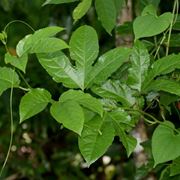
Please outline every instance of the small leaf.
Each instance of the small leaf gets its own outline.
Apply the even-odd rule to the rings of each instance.
[[[164,91],[169,93],[174,94],[178,96],[180,96],[180,83],[176,81],[165,79],[157,79],[159,80],[155,80],[151,82],[146,90],[149,91]]]
[[[83,0],[83,2],[82,0],[74,10],[73,13],[73,18],[75,21],[75,22],[83,17],[87,12],[91,6],[92,0]]]
[[[58,122],[63,124],[63,126],[71,130],[80,135],[82,131],[84,123],[84,113],[82,108],[77,102],[73,101],[67,101],[65,102],[57,102],[52,105],[50,110],[51,114],[54,118]]]
[[[0,67],[0,95],[6,90],[9,88],[14,87],[18,87],[20,83],[19,77],[18,75],[13,69],[5,67]]]
[[[172,13],[168,12],[167,12],[158,17],[154,15],[150,14],[142,16],[137,17],[134,21],[133,26],[135,37],[135,42],[138,39],[145,37],[149,37],[154,36],[161,33],[166,30],[169,26],[173,18],[173,17]]]
[[[21,70],[25,73],[26,66],[27,64],[28,58],[27,54],[25,54],[21,57],[12,56],[11,54],[7,53],[6,52],[5,59],[5,63],[7,64],[9,63],[15,67]]]
[[[24,49],[25,47],[25,51],[24,53],[49,53],[59,51],[63,49],[65,49],[69,47],[63,40],[55,38],[51,37],[53,38],[46,38],[36,39],[32,38],[32,40],[27,43],[26,45],[25,43]],[[27,52],[26,51],[27,48]]]
[[[91,83],[93,82],[97,84],[99,84],[106,80],[109,76],[117,70],[123,63],[127,61],[131,52],[131,49],[127,48],[122,48],[116,48],[109,51],[100,57],[97,62],[93,67],[90,73],[86,83],[87,84],[86,86],[93,84]]]
[[[151,68],[148,72],[146,77],[143,83],[143,85],[142,89],[145,90],[151,82],[156,76],[167,74],[175,70],[176,69],[180,69],[180,63],[179,58],[180,60],[180,54],[177,55],[173,54],[168,56],[167,56],[160,59],[156,61],[152,64]]]
[[[26,36],[18,43],[16,48],[17,54],[20,58],[23,54],[32,53],[44,53],[53,52],[68,48],[68,45],[62,40],[57,38],[51,37],[57,34],[59,32],[63,30],[63,28],[54,26],[50,27],[47,27],[36,31],[32,34]]]
[[[119,108],[115,111],[108,113],[109,117],[111,118],[114,125],[115,130],[117,135],[119,136],[120,140],[125,148],[127,152],[128,157],[129,157],[135,148],[137,143],[136,139],[129,135],[127,135],[125,131],[127,131],[131,126],[130,130],[134,125],[134,122],[132,122],[131,117],[123,110]]]
[[[180,157],[179,157],[175,159],[170,166],[170,176],[172,176],[179,175],[180,173]]]
[[[159,125],[155,130],[152,137],[152,152],[154,159],[155,163],[154,166],[156,166],[158,164],[163,163],[168,161],[173,160],[179,156],[180,156],[180,133],[176,134],[174,132],[175,128],[173,124],[171,122],[167,121]]]
[[[109,146],[112,144],[114,136],[114,129],[112,124],[105,116],[103,119],[99,116],[98,115],[94,117],[85,124],[81,135],[78,140],[80,150],[84,158],[88,164],[89,166],[105,153]]]
[[[114,1],[110,0],[96,0],[95,3],[96,12],[97,12],[99,20],[101,21],[102,25],[109,34],[111,34],[112,29],[115,27],[116,21],[116,9]]]
[[[35,115],[44,110],[47,105],[51,100],[51,95],[47,90],[38,88],[36,89],[32,89],[22,97],[19,108],[20,116],[20,123],[29,118]]]
[[[119,80],[113,81],[109,80],[100,86],[93,86],[91,89],[94,93],[104,98],[107,98],[115,100],[118,102],[120,102],[125,106],[132,106],[135,102],[135,98],[132,96],[133,94],[132,90],[125,84],[122,84]]]
[[[137,41],[134,46],[132,52],[130,60],[131,60],[131,68],[129,68],[128,80],[127,81],[128,85],[133,89],[135,89],[141,92],[142,84],[144,80],[146,75],[147,75],[148,68],[150,64],[150,57],[148,53],[148,51],[143,44],[139,41]]]
[[[72,36],[70,40],[70,55],[73,60],[75,60],[77,69],[79,74],[80,74],[79,79],[80,80],[82,85],[81,86],[85,88],[85,82],[88,74],[95,59],[97,58],[99,50],[98,39],[96,32],[92,27],[85,25],[86,26],[82,26],[75,31]]]
[[[103,108],[101,102],[99,100],[87,93],[85,93],[79,90],[80,91],[76,90],[70,90],[62,94],[59,100],[61,101],[59,102],[65,102],[71,100],[75,101],[86,108],[94,112],[99,114],[101,117],[103,113]]]
[[[44,6],[48,4],[56,4],[69,3],[77,1],[80,1],[78,0],[46,0],[43,5]]]

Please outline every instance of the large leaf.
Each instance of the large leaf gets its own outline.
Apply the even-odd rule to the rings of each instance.
[[[110,120],[105,117],[103,119],[99,116],[98,115],[96,116],[90,120],[85,124],[82,133],[80,138],[79,136],[79,147],[82,154],[89,166],[105,153],[107,149],[112,143],[114,136],[114,129],[112,124]]]
[[[56,82],[63,82],[65,86],[72,88],[75,87],[81,87],[81,82],[78,80],[80,79],[74,68],[72,66],[68,58],[63,52],[60,51],[58,52],[46,54],[38,54],[37,56],[40,63],[44,68],[52,77]]]
[[[174,126],[171,122],[167,121],[159,125],[155,130],[152,137],[152,151],[155,163],[154,167],[155,166],[158,164],[163,163],[168,161],[173,160],[179,156],[180,156],[180,133],[176,134],[174,132],[175,127]]]
[[[26,65],[27,65],[28,57],[26,54],[21,57],[12,56],[11,54],[7,53],[6,52],[5,59],[5,63],[7,64],[9,63],[15,67],[21,70],[25,73]]]
[[[156,76],[167,74],[175,70],[176,69],[180,69],[180,63],[179,58],[180,60],[180,54],[176,55],[172,54],[172,55],[167,56],[160,59],[156,61],[152,64],[151,68],[148,73],[148,74],[145,79],[143,83],[143,85],[142,89],[144,89],[145,90],[151,82]]]
[[[84,123],[84,115],[82,107],[76,102],[74,101],[68,101],[64,102],[56,102],[52,105],[50,110],[51,114],[58,122],[63,124],[63,126],[71,130],[80,135],[82,131]]]
[[[134,46],[132,51],[131,58],[131,68],[129,68],[128,80],[127,84],[131,86],[130,87],[139,91],[140,93],[142,86],[142,84],[144,80],[148,70],[148,68],[150,64],[150,58],[148,52],[148,51],[143,44],[139,41],[137,41]]]
[[[111,34],[111,32],[114,27],[116,23],[116,9],[115,4],[113,0],[96,0],[95,2],[95,6],[98,16],[99,20],[101,21],[102,25],[109,34]]]
[[[62,94],[59,100],[61,101],[59,102],[65,102],[71,100],[71,101],[75,101],[86,108],[94,112],[99,114],[101,117],[103,113],[103,108],[101,102],[99,100],[87,93],[85,93],[79,90],[70,90]]]
[[[73,18],[75,21],[75,22],[84,16],[91,6],[92,0],[83,0],[83,2],[82,0],[74,10],[73,13]]]
[[[75,31],[72,36],[70,42],[70,55],[73,60],[75,60],[77,69],[79,74],[80,74],[79,79],[80,80],[81,80],[82,87],[85,87],[85,82],[87,75],[89,72],[91,68],[92,63],[93,63],[97,56],[99,51],[98,38],[96,32],[92,27],[88,26],[84,25],[86,26],[82,26]]]
[[[80,1],[78,0],[46,0],[44,4],[43,5],[43,6],[49,4],[56,4],[69,3],[77,1]]]
[[[68,45],[62,40],[57,38],[51,37],[53,36],[59,32],[63,30],[63,28],[59,27],[47,27],[34,32],[34,34],[27,35],[27,36],[20,41],[19,42],[17,45],[16,50],[19,57],[20,57],[26,53],[46,53],[58,51],[62,49],[68,48]]]
[[[168,12],[167,12],[158,17],[155,15],[149,14],[142,16],[137,17],[134,21],[133,26],[135,36],[135,40],[145,37],[150,37],[161,33],[166,30],[169,26],[173,18],[173,17],[172,13]]]
[[[115,100],[118,102],[120,102],[125,106],[132,106],[135,102],[135,98],[131,95],[133,94],[131,89],[125,84],[120,84],[122,83],[118,80],[114,81],[108,80],[100,86],[93,86],[91,89],[93,92],[100,96],[104,98],[107,98]]]
[[[169,93],[174,94],[178,96],[180,96],[180,82],[166,79],[160,79],[152,81],[152,84],[151,82],[146,90],[149,91],[164,91]]]
[[[19,109],[20,115],[20,122],[22,122],[27,119],[35,115],[44,110],[47,105],[51,100],[51,95],[47,90],[38,88],[36,89],[32,89],[21,98]]]
[[[104,54],[99,58],[97,62],[93,67],[90,73],[87,81],[86,82],[87,86],[92,84],[91,83],[93,82],[97,84],[104,82],[107,78],[119,68],[124,62],[128,61],[129,56],[131,52],[131,49],[127,48],[118,47],[118,48],[113,49]]]
[[[20,82],[18,75],[15,71],[10,68],[4,67],[0,67],[0,95],[6,90],[9,88],[14,87],[18,87]]]

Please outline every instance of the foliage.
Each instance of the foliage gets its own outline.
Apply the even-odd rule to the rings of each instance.
[[[158,178],[162,179],[165,177],[179,177],[180,137],[178,122],[172,118],[175,117],[180,118],[179,110],[180,84],[179,72],[180,66],[180,55],[176,49],[170,48],[174,46],[171,37],[173,31],[173,27],[177,27],[178,4],[178,0],[174,1],[173,13],[167,12],[157,15],[158,5],[157,1],[145,1],[144,8],[139,16],[136,17],[128,28],[133,28],[128,33],[134,32],[134,43],[132,48],[128,47],[115,47],[103,52],[95,27],[88,25],[80,25],[81,18],[86,15],[91,8],[95,8],[98,18],[108,34],[119,33],[111,30],[115,29],[118,12],[126,3],[124,0],[117,0],[109,1],[101,0],[89,1],[85,0],[78,2],[78,0],[46,0],[43,5],[53,4],[76,3],[77,5],[74,9],[72,15],[75,23],[79,23],[68,39],[62,39],[63,35],[56,34],[65,34],[63,27],[53,25],[36,30],[30,27],[33,32],[28,34],[17,43],[14,55],[9,49],[7,42],[9,36],[7,30],[12,23],[20,22],[29,27],[26,23],[19,21],[13,21],[6,26],[0,35],[0,39],[7,50],[5,54],[4,63],[0,68],[0,95],[4,96],[5,90],[10,89],[11,135],[13,132],[13,127],[12,100],[13,88],[21,90],[26,93],[20,96],[19,111],[20,123],[26,123],[28,118],[37,117],[39,113],[45,117],[48,116],[48,123],[54,118],[58,124],[75,133],[78,138],[78,147],[88,167],[94,163],[107,152],[110,152],[114,140],[118,135],[119,139],[126,151],[126,155],[129,159],[137,144],[137,140],[131,135],[141,118],[147,125],[147,129],[153,128],[150,132],[149,140],[151,145],[144,148],[149,157],[147,166],[142,166],[142,175],[138,174],[138,170],[134,172],[134,176],[143,178],[151,171],[155,171]],[[43,67],[42,74],[49,74],[48,80],[52,82],[57,91],[54,94],[52,89],[45,85],[45,81],[41,81],[41,85],[32,81],[28,82],[26,77],[31,76],[31,71],[28,71],[28,65],[32,59],[38,61],[38,68]],[[155,103],[160,107],[155,109],[158,113],[153,114],[152,104]],[[169,97],[169,103],[162,102],[163,92],[165,97]],[[52,166],[53,170],[58,177],[57,168]],[[26,133],[25,137],[26,141],[30,140]],[[39,75],[34,69],[32,74]],[[84,176],[78,175],[78,178],[87,178]],[[174,116],[172,106],[176,112]],[[172,35],[179,37],[177,33]],[[173,105],[177,102],[177,107]],[[56,157],[56,152],[52,157]],[[3,174],[4,165],[1,172]],[[8,148],[12,149],[11,144]],[[66,176],[64,179],[71,178]],[[42,161],[46,159],[42,157]]]

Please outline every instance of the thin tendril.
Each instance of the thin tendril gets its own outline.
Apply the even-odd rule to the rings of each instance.
[[[13,70],[12,81],[10,95],[10,103],[9,101],[10,109],[10,121],[11,125],[10,123],[11,128],[10,135],[10,140],[7,154],[4,162],[0,172],[0,177],[2,177],[3,172],[8,160],[10,153],[12,145],[13,139],[13,129],[14,125],[13,116],[13,109],[12,105],[13,97],[13,87],[14,81],[13,83],[14,79],[14,75],[15,69]]]
[[[21,20],[14,20],[10,22],[5,26],[4,31],[6,32],[7,29],[11,24],[16,23],[18,22],[23,24],[30,28],[33,32],[36,31],[32,28],[34,27],[32,27],[27,23]]]

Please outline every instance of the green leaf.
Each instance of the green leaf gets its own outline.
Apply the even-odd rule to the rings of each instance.
[[[53,80],[60,83],[61,82],[66,86],[70,88],[74,88],[81,87],[81,82],[78,80],[80,79],[74,68],[72,66],[68,58],[63,52],[60,51],[58,52],[46,54],[38,54],[37,56],[40,63],[48,73],[52,76]]]
[[[173,54],[162,58],[158,60],[153,63],[150,70],[149,70],[147,75],[143,83],[143,85],[142,89],[145,90],[151,82],[156,76],[167,74],[175,70],[176,69],[180,69],[180,64],[179,57],[180,59],[180,54],[176,55]]]
[[[103,119],[99,116],[97,115],[86,123],[85,123],[81,136],[78,140],[79,144],[79,147],[82,154],[89,166],[105,153],[108,147],[112,144],[114,136],[114,129],[112,123],[105,116]]]
[[[152,152],[155,163],[154,166],[155,166],[158,164],[163,163],[168,161],[173,160],[179,156],[180,156],[180,133],[176,134],[174,132],[175,128],[173,124],[171,122],[167,121],[159,125],[155,130],[152,137]]]
[[[11,54],[7,53],[5,55],[5,63],[7,64],[9,63],[15,67],[21,70],[25,73],[26,65],[27,65],[28,57],[26,54],[21,57],[12,56]]]
[[[128,157],[129,157],[135,148],[137,143],[136,139],[129,135],[127,135],[125,131],[129,129],[130,126],[132,128],[134,126],[134,122],[132,122],[131,118],[124,110],[119,108],[115,111],[108,113],[109,117],[111,118],[114,125],[114,129],[115,129],[117,135],[119,136],[120,140],[125,148],[127,152]]]
[[[43,5],[43,6],[49,4],[56,4],[69,3],[77,1],[80,1],[78,0],[46,0]]]
[[[130,54],[131,53],[131,49],[127,48],[118,47],[118,48],[113,49],[107,52],[99,58],[97,62],[93,67],[90,73],[86,83],[87,83],[87,86],[92,84],[92,82],[99,84],[103,82],[113,73],[125,62],[127,62]]]
[[[73,18],[75,21],[75,22],[83,17],[87,12],[91,6],[92,0],[83,0],[83,2],[82,0],[74,10],[73,13]]]
[[[115,100],[118,102],[120,102],[124,105],[122,106],[131,106],[135,103],[135,99],[136,98],[132,97],[132,93],[133,94],[131,90],[126,84],[122,84],[119,80],[113,81],[109,80],[100,86],[93,86],[91,89],[94,93],[104,98],[107,98]]]
[[[141,92],[142,84],[144,80],[146,75],[147,75],[148,68],[150,64],[150,57],[147,50],[143,44],[139,41],[137,41],[134,46],[132,52],[130,60],[131,60],[131,68],[129,68],[128,80],[127,81],[128,85],[130,85],[130,87],[139,91],[140,92]]]
[[[96,0],[95,2],[95,6],[98,17],[102,24],[102,25],[109,34],[111,34],[112,29],[115,27],[116,21],[116,9],[114,1],[110,0]]]
[[[53,36],[59,32],[63,30],[63,28],[54,26],[50,27],[44,28],[34,32],[34,34],[31,34],[24,37],[17,45],[16,50],[19,57],[26,53],[48,53],[57,51],[68,48],[68,45],[62,40],[57,38],[51,37]]]
[[[81,86],[85,88],[85,82],[88,74],[91,68],[91,66],[94,61],[97,57],[99,51],[98,38],[96,32],[92,27],[85,25],[86,26],[82,26],[75,31],[72,36],[70,42],[70,55],[73,60],[75,60],[77,69],[79,74],[80,74],[79,79],[80,81],[81,79]]]
[[[40,38],[46,38],[55,36],[56,34],[64,30],[64,28],[56,26],[48,26],[50,27],[46,27],[38,30],[34,32],[33,37],[37,39]]]
[[[60,102],[73,101],[75,101],[86,108],[94,112],[99,114],[101,117],[103,114],[103,108],[101,102],[99,100],[87,93],[85,93],[79,90],[69,90],[62,94],[59,100],[60,100]]]
[[[176,81],[165,79],[160,79],[156,80],[152,81],[152,82],[148,87],[146,90],[149,91],[164,91],[169,93],[174,94],[178,96],[180,96],[180,83]]]
[[[10,68],[4,67],[0,67],[0,95],[6,90],[9,88],[14,87],[18,87],[20,83],[19,77],[17,73],[13,70]]]
[[[21,98],[19,109],[20,115],[20,123],[29,118],[35,115],[44,110],[47,105],[51,100],[51,95],[47,90],[38,88],[36,89],[32,89]]]
[[[73,101],[68,101],[64,102],[56,102],[52,105],[50,110],[51,114],[56,121],[63,124],[63,126],[71,130],[80,135],[82,131],[84,123],[84,113],[82,108],[77,102]]]
[[[135,36],[135,40],[145,37],[149,37],[154,36],[161,33],[166,30],[169,26],[173,18],[173,17],[172,13],[168,12],[167,12],[158,17],[154,15],[150,14],[149,15],[141,16],[137,17],[134,21],[133,26]]]
[[[179,157],[175,159],[170,166],[170,176],[172,176],[179,175],[180,173],[180,157]]]

